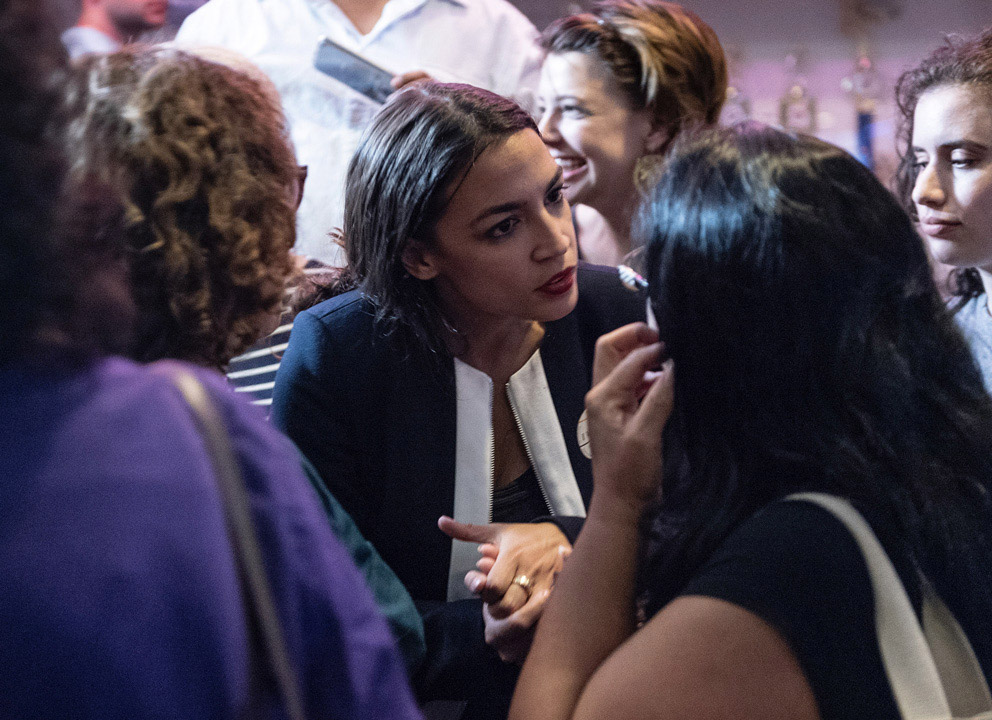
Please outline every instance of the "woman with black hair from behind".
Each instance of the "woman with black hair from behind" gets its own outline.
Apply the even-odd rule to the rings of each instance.
[[[37,0],[0,0],[0,314],[0,577],[0,665],[0,718],[210,718],[281,717],[288,695],[278,695],[261,662],[225,520],[226,511],[215,470],[189,406],[164,374],[108,353],[130,347],[135,308],[130,300],[121,209],[115,204],[113,189],[98,183],[66,184],[65,160],[55,144],[65,69],[64,51]],[[312,717],[419,718],[389,633],[347,554],[333,534],[300,469],[296,451],[251,408],[237,401],[217,375],[179,363],[172,365],[200,381],[225,425],[246,489],[289,658],[299,680],[303,710]]]
[[[927,660],[902,649],[883,661],[876,629],[876,589],[855,538],[820,496],[788,499],[794,493],[827,493],[829,506],[852,507],[866,519],[909,595],[897,631],[912,628],[930,586],[956,616],[978,659],[973,696],[946,698],[958,717],[992,711],[986,686],[992,671],[992,406],[970,353],[934,285],[922,243],[898,203],[862,164],[827,142],[745,124],[677,140],[663,176],[641,210],[638,233],[646,240],[649,293],[658,331],[636,324],[606,335],[597,345],[596,385],[587,398],[596,486],[586,523],[548,603],[515,695],[511,718],[790,718],[794,720],[921,717],[907,712],[913,703],[888,676],[925,669]],[[941,693],[911,682],[910,695],[939,705]],[[637,563],[642,527],[650,527],[647,560]],[[964,684],[965,673],[957,667],[950,682]]]

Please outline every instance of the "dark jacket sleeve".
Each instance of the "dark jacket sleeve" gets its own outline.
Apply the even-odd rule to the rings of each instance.
[[[572,516],[547,516],[531,521],[534,522],[550,522],[556,525],[566,537],[573,546],[576,541],[584,523],[584,517]]]
[[[481,599],[468,599],[449,602],[421,602],[417,604],[423,619],[428,653],[412,683],[421,703],[436,700],[468,700],[471,705],[508,705],[519,671],[519,666],[502,662],[495,650],[484,642],[485,633]]]
[[[421,700],[464,700],[490,703],[495,696],[509,698],[517,669],[504,664],[485,641],[481,602],[477,600],[449,602],[427,600],[425,595],[437,582],[424,582],[433,574],[446,579],[448,556],[439,554],[450,542],[436,529],[436,518],[448,508],[451,499],[438,500],[454,491],[424,484],[437,473],[422,466],[420,453],[413,459],[410,452],[440,454],[425,438],[437,427],[438,417],[426,422],[421,418],[403,432],[395,432],[396,415],[405,417],[421,406],[390,392],[385,386],[396,365],[379,366],[387,345],[373,345],[371,318],[359,307],[347,307],[344,297],[297,315],[289,346],[279,370],[273,400],[272,421],[290,436],[323,479],[321,486],[338,500],[386,562],[399,562],[394,568],[415,600],[421,616],[426,653],[413,679],[414,688]],[[404,532],[396,525],[412,515],[430,520]],[[392,442],[400,435],[406,454],[399,456]],[[406,377],[416,372],[412,367],[399,367]],[[377,538],[392,544],[388,550],[377,545]],[[396,477],[388,478],[380,472],[387,467]]]
[[[348,371],[342,367],[342,353],[322,317],[311,311],[306,311],[296,316],[289,345],[278,370],[274,391],[271,416],[274,425],[285,433],[313,465],[320,477],[329,483],[335,499],[341,503],[360,527],[364,525],[367,503],[358,486],[361,459],[357,451],[361,444],[356,442],[352,401],[348,393],[340,391],[349,381]]]

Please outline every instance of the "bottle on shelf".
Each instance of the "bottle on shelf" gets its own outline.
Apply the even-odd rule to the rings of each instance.
[[[816,99],[809,90],[806,82],[805,73],[807,61],[807,53],[803,48],[797,48],[785,58],[787,86],[779,101],[779,123],[786,130],[810,134],[815,134],[817,130],[817,104]]]
[[[853,74],[842,81],[842,88],[851,95],[855,107],[857,130],[857,148],[856,157],[870,169],[875,171],[874,138],[876,111],[881,85],[880,76],[871,58],[866,45],[862,44],[858,50]]]
[[[721,115],[721,123],[727,126],[752,119],[752,108],[751,99],[744,88],[744,73],[745,57],[743,48],[739,46],[728,46],[725,50],[727,59],[730,81],[727,89],[725,101]]]

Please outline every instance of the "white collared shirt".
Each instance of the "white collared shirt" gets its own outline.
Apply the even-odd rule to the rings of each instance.
[[[61,35],[61,39],[71,59],[74,59],[83,55],[93,53],[103,54],[116,52],[122,47],[121,43],[97,29],[86,26],[73,26],[64,31]]]
[[[312,68],[318,41],[323,35],[397,74],[421,69],[440,81],[466,82],[530,103],[538,81],[541,53],[536,43],[537,31],[527,18],[505,0],[389,0],[373,30],[363,36],[332,0],[212,0],[186,18],[176,38],[179,44],[224,46],[247,56],[268,73],[281,93],[300,163],[308,166],[309,174],[299,215],[297,251],[338,265],[344,262],[326,234],[342,222],[345,172],[360,136],[379,106],[352,89]]]

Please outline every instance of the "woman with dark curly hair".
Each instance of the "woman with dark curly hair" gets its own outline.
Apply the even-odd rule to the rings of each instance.
[[[896,200],[863,165],[839,148],[818,140],[751,124],[684,137],[672,147],[664,174],[642,208],[635,232],[646,241],[649,296],[658,331],[634,324],[604,337],[597,346],[594,386],[587,399],[596,485],[586,523],[552,595],[520,679],[510,718],[732,718],[760,720],[886,720],[990,716],[987,680],[992,674],[992,406],[975,363],[935,287],[923,245]],[[892,583],[886,591],[874,580],[884,573]]]
[[[295,214],[299,173],[278,100],[245,74],[174,49],[150,48],[84,58],[69,91],[71,119],[66,135],[75,178],[82,184],[95,177],[116,189],[124,204],[127,256],[138,312],[137,335],[130,354],[141,362],[170,357],[220,369],[258,338],[277,320],[286,281],[295,268],[290,253],[295,237]]]
[[[551,24],[541,36],[541,46],[547,53],[542,69],[538,100],[542,136],[564,173],[566,195],[573,206],[581,257],[595,263],[617,264],[631,251],[630,221],[642,195],[656,175],[669,144],[686,126],[717,123],[727,90],[727,70],[723,50],[713,30],[695,14],[678,4],[656,0],[607,0],[595,3],[589,12],[566,17]]]
[[[937,261],[957,268],[953,273],[956,320],[967,337],[984,375],[986,386],[992,391],[992,310],[988,307],[992,282],[992,27],[973,39],[951,38],[921,63],[901,76],[897,88],[897,101],[902,116],[898,185],[904,204],[917,221]]]
[[[283,717],[274,685],[264,671],[225,517],[227,511],[213,463],[189,406],[164,374],[108,353],[128,344],[132,313],[120,213],[112,187],[65,183],[66,162],[57,144],[66,56],[38,0],[0,0],[0,301],[0,630],[0,717],[102,719]],[[275,611],[282,625],[288,659],[299,681],[301,703],[308,717],[419,718],[389,633],[344,548],[335,538],[300,468],[296,450],[257,413],[234,397],[217,373],[173,363],[206,390],[224,424],[245,485],[262,561],[270,578]]]

